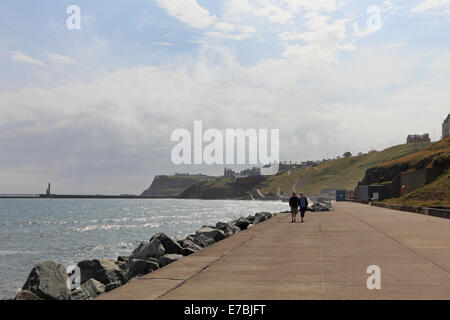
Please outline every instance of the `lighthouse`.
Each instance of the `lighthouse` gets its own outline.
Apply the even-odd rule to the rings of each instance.
[[[48,186],[46,191],[46,195],[49,196],[51,195],[51,184],[49,181]]]

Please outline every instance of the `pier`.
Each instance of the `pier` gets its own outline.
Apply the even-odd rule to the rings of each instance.
[[[40,195],[38,194],[0,194],[0,200],[1,198],[12,199],[27,199],[40,198]]]
[[[0,199],[60,199],[161,199],[174,198],[171,196],[149,196],[127,195],[63,195],[49,194],[51,195],[45,194],[0,194]]]

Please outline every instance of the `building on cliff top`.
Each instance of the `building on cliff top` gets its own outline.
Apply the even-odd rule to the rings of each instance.
[[[447,117],[444,121],[442,125],[442,138],[444,138],[450,135],[450,115],[449,113]]]
[[[426,134],[420,135],[416,134],[412,135],[408,135],[407,139],[407,143],[425,142],[431,142],[431,140],[428,133]]]

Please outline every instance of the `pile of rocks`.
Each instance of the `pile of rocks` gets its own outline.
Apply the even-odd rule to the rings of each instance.
[[[21,291],[16,296],[14,300],[86,300],[91,299],[125,284],[133,278],[147,274],[159,269],[184,257],[199,251],[234,234],[271,218],[273,214],[266,212],[262,212],[246,218],[240,218],[229,223],[219,222],[214,226],[204,226],[195,232],[182,238],[174,239],[163,233],[157,233],[148,240],[141,242],[135,250],[128,256],[121,256],[116,259],[98,259],[81,261],[77,265],[81,273],[81,286],[77,289],[71,291],[69,287],[72,280],[67,273],[66,268],[62,265],[52,261],[41,262],[33,268]]]
[[[315,212],[320,211],[332,211],[333,209],[331,205],[331,204],[324,203],[320,202],[314,202],[308,206],[308,210],[311,211]]]

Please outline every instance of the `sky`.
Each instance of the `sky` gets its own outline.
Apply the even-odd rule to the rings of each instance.
[[[223,165],[173,165],[170,152],[176,143],[170,140],[172,132],[180,127],[193,131],[194,121],[201,120],[205,129],[280,129],[280,160],[302,161],[336,157],[347,151],[358,153],[404,143],[408,134],[429,133],[433,141],[441,139],[441,125],[450,110],[450,0],[375,0],[371,1],[293,0],[134,0],[127,1],[85,0],[18,0],[0,2],[0,193],[43,193],[50,180],[53,193],[102,194],[139,194],[148,187],[155,175],[182,172],[220,175],[223,171]],[[80,9],[80,29],[68,28],[74,25],[74,11],[67,11],[72,4]]]

